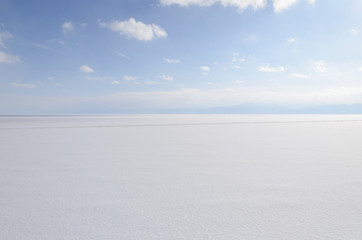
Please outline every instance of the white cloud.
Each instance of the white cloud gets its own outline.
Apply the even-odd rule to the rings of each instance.
[[[351,29],[349,30],[350,32],[353,36],[357,36],[358,35],[358,31],[355,29]]]
[[[12,55],[4,52],[2,51],[0,51],[0,63],[15,63],[20,62],[20,58],[17,56]],[[0,47],[5,49],[7,48],[5,45],[4,41],[11,38],[14,36],[10,33],[6,32],[1,32],[0,30]]]
[[[293,5],[297,3],[297,0],[273,0],[273,4],[274,10],[276,13],[279,13],[290,8]]]
[[[86,65],[82,65],[84,66],[80,66],[79,69],[79,70],[85,73],[92,73],[95,71],[93,69]]]
[[[211,69],[207,66],[201,66],[200,69],[205,72],[211,71],[209,70]]]
[[[258,71],[263,72],[284,72],[288,70],[284,67],[277,65],[279,66],[273,67],[272,67],[268,64],[265,66],[260,66],[258,67]]]
[[[206,6],[210,6],[216,4],[220,4],[225,7],[231,6],[232,7],[236,7],[241,11],[249,7],[250,7],[256,10],[257,9],[265,8],[267,4],[267,0],[160,0],[160,4],[168,6],[174,4],[184,7],[187,7],[193,5]]]
[[[242,67],[238,65],[233,65],[233,68],[236,69],[242,69]]]
[[[238,84],[243,84],[245,82],[241,80],[236,80],[234,81],[233,82],[233,83]]]
[[[114,85],[119,85],[120,83],[121,82],[114,80],[116,81],[112,81],[111,84]]]
[[[180,63],[182,62],[178,59],[171,59],[165,58],[164,60],[168,63]]]
[[[273,0],[273,4],[274,10],[276,13],[279,13],[289,9],[292,6],[296,4],[300,0]],[[313,6],[314,4],[315,6],[315,0],[308,0],[308,4]]]
[[[0,63],[15,63],[20,62],[20,58],[18,56],[14,56],[1,51],[0,52]]]
[[[72,22],[68,21],[66,23],[65,21],[62,25],[62,30],[64,34],[70,33],[74,31],[74,26]]]
[[[118,56],[122,56],[121,57],[126,59],[130,59],[128,56],[119,52],[115,52]]]
[[[130,20],[124,21],[119,21],[103,22],[99,21],[100,28],[101,27],[108,28],[113,31],[117,32],[121,35],[127,36],[127,37],[142,41],[150,41],[154,39],[155,38],[166,38],[167,36],[167,32],[159,26],[155,24],[145,24],[141,21],[137,21],[133,18],[128,19]]]
[[[14,82],[10,82],[10,86],[14,87],[27,88],[35,88],[35,85],[31,84],[19,83]]]
[[[361,71],[362,73],[362,67],[360,67],[359,66],[358,71]]]
[[[5,40],[8,39],[12,38],[13,37],[11,33],[5,32],[0,32],[0,47],[6,48],[5,44],[4,43]]]
[[[166,38],[167,36],[167,32],[159,26],[154,24],[152,24],[153,31],[156,37],[161,38]]]
[[[166,81],[173,81],[173,77],[171,76],[164,75],[160,75],[159,77],[158,75],[158,78]]]
[[[240,62],[244,62],[247,61],[243,58],[240,58],[238,59],[235,54],[232,59],[232,63],[235,63],[239,61]]]
[[[303,79],[308,78],[308,76],[304,74],[298,73],[294,73],[290,75],[291,77],[295,78],[299,78]]]
[[[320,60],[321,61],[311,61],[312,64],[315,72],[322,73],[327,71],[328,70],[326,66],[326,63]]]
[[[220,0],[221,4],[225,7],[229,6],[236,7],[241,11],[249,7],[250,7],[256,10],[258,9],[265,8],[267,4],[267,1],[265,0]]]
[[[290,38],[289,40],[288,38],[288,43],[295,43],[296,41],[296,39],[294,38]]]
[[[157,85],[161,84],[161,82],[155,81],[146,81],[145,83],[148,85]]]
[[[137,77],[135,76],[130,76],[126,75],[122,77],[124,78],[122,79],[129,81],[133,81],[137,79]]]

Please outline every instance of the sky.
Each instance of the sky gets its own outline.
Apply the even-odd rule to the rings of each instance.
[[[61,1],[29,0],[0,0],[0,114],[69,114],[186,112],[234,106],[257,106],[261,105],[282,106],[293,109],[346,104],[362,104],[362,98],[362,2],[358,0],[207,0],[65,0]]]

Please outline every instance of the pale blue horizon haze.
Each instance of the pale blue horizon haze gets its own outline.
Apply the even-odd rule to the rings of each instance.
[[[178,113],[229,112],[234,113],[253,112],[288,112],[309,111],[319,113],[344,111],[343,106],[347,108],[349,113],[361,113],[360,106],[362,102],[362,26],[362,1],[292,0],[164,0],[146,1],[142,0],[104,1],[34,1],[0,0],[0,114],[69,114],[126,113]]]

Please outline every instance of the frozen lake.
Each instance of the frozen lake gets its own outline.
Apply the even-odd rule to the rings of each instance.
[[[9,240],[47,239],[56,240],[64,239],[187,240],[193,239],[244,240],[339,239],[361,239],[362,232],[362,115],[122,115],[118,116],[54,116],[0,117],[0,239]]]

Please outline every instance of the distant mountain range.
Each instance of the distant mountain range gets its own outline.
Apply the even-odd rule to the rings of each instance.
[[[323,105],[307,107],[303,107],[287,106],[267,104],[243,104],[241,105],[229,106],[209,108],[197,109],[166,110],[156,111],[158,113],[163,113],[204,114],[362,114],[362,104],[345,104],[327,105]]]
[[[177,109],[150,109],[146,108],[142,109],[118,109],[114,107],[94,106],[87,108],[78,108],[70,110],[68,109],[53,109],[49,111],[30,113],[22,113],[22,115],[32,114],[39,115],[63,115],[70,114],[74,115],[83,114],[124,114],[362,114],[362,104],[344,104],[328,105],[308,106],[310,107],[302,106],[292,106],[268,104],[240,104],[242,105],[227,106],[208,108],[199,108]],[[14,112],[9,114],[0,114],[1,115],[14,115]]]

